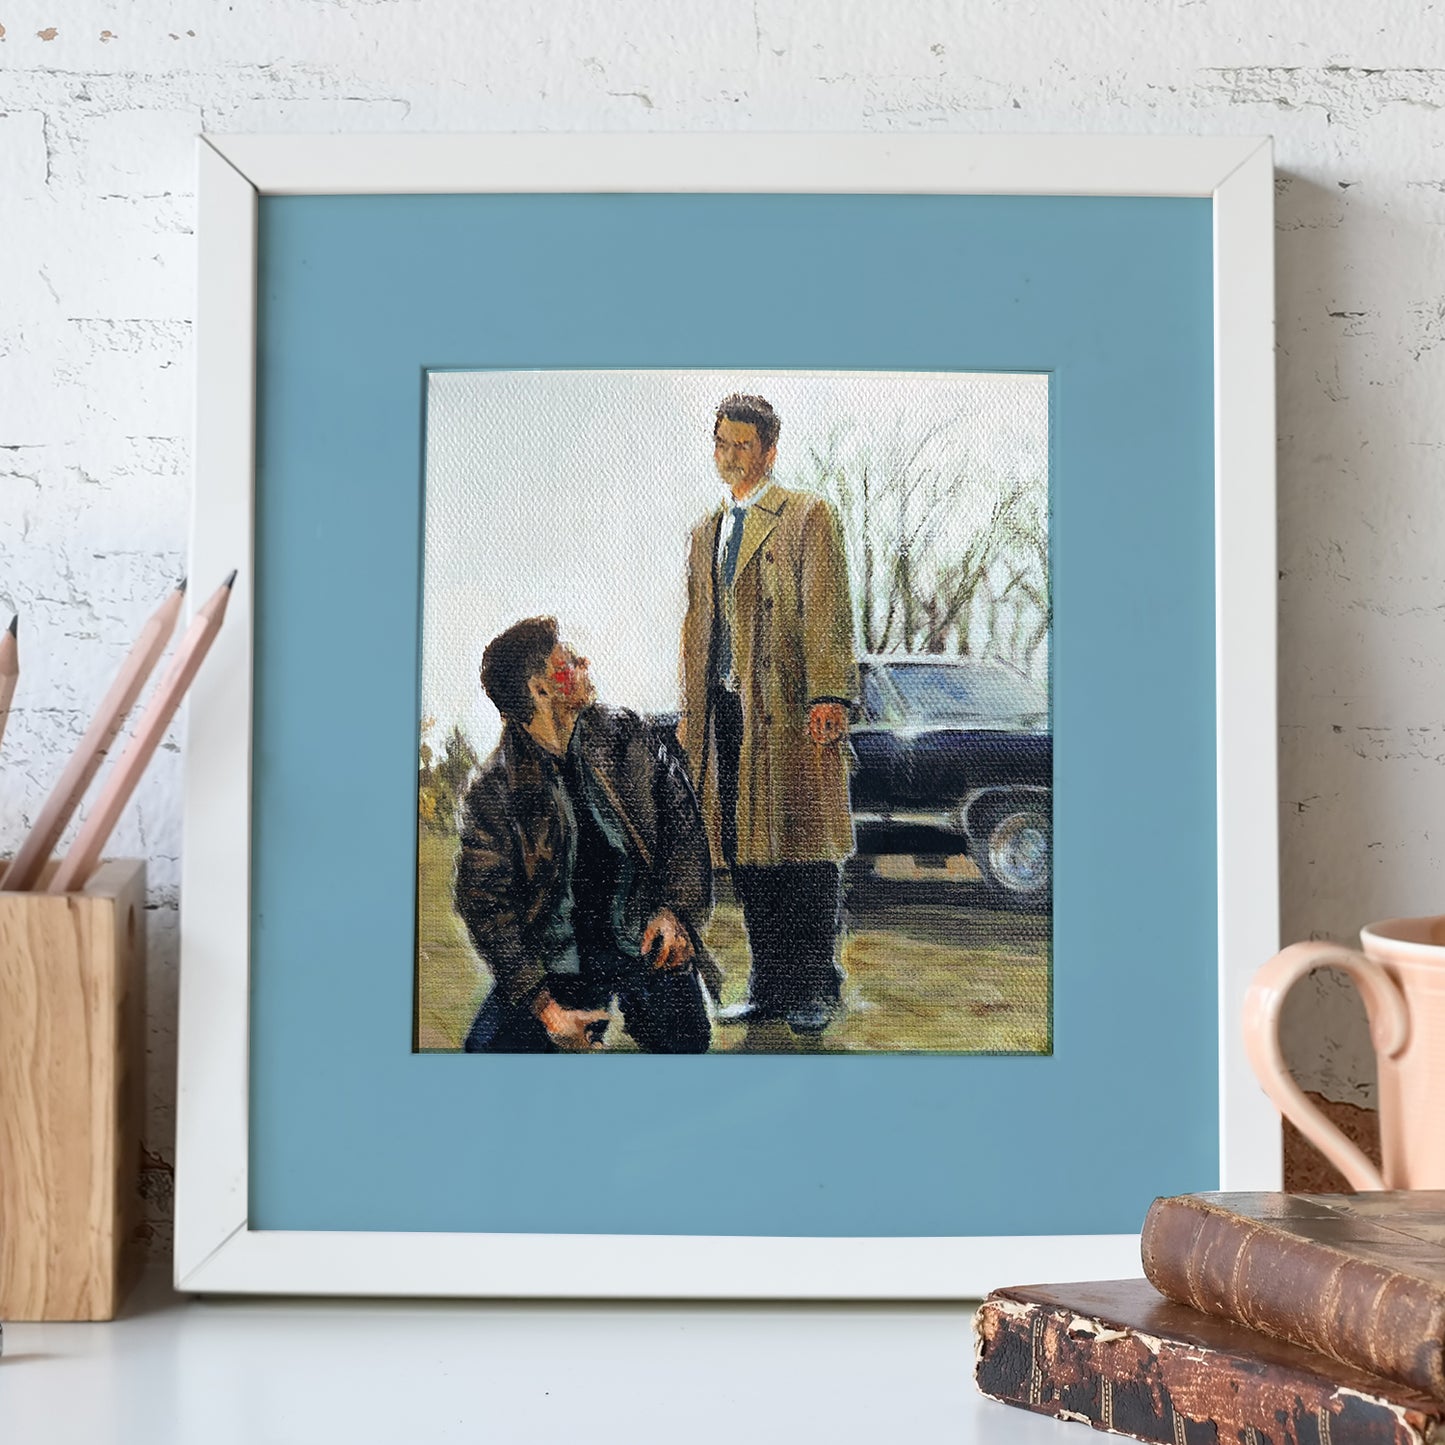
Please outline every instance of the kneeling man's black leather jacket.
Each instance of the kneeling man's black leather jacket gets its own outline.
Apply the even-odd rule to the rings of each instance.
[[[545,751],[518,724],[507,722],[502,739],[466,793],[459,815],[461,844],[454,882],[455,904],[475,946],[509,1001],[524,1004],[543,984],[552,941],[548,936],[570,887],[567,864],[575,848],[575,827],[559,760]],[[633,869],[622,912],[637,935],[659,908],[670,908],[691,933],[696,966],[715,998],[720,992],[722,974],[700,940],[713,906],[711,861],[699,807],[684,765],[652,726],[632,711],[595,705],[579,716],[575,741],[590,778],[623,825]]]

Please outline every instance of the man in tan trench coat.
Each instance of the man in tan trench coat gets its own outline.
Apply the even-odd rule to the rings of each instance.
[[[842,865],[855,848],[849,800],[848,709],[858,694],[847,561],[838,517],[825,499],[772,481],[780,420],[762,397],[734,394],[717,406],[713,456],[726,490],[723,504],[695,527],[690,538],[681,658],[682,712],[679,729],[702,806],[716,866],[728,865],[744,915],[751,957],[748,1000],[722,1013],[724,1023],[784,1018],[797,1033],[820,1033],[838,1013],[842,976],[836,957],[841,910]]]

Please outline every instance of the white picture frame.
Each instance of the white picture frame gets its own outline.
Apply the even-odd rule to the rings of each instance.
[[[1042,136],[733,135],[203,136],[199,142],[198,406],[191,576],[207,578],[240,568],[227,623],[190,697],[185,772],[177,1164],[174,1281],[180,1291],[445,1296],[570,1296],[682,1298],[970,1298],[1010,1279],[1105,1277],[1138,1273],[1137,1234],[944,1238],[729,1238],[690,1236],[298,1232],[253,1230],[248,1219],[248,1060],[252,513],[255,425],[257,198],[285,194],[626,191],[870,192],[1203,197],[1213,200],[1218,911],[1219,1188],[1279,1189],[1281,1171],[1279,1121],[1250,1073],[1236,1024],[1249,974],[1278,947],[1272,155],[1269,139]],[[584,1238],[591,1247],[585,1279],[567,1264]]]

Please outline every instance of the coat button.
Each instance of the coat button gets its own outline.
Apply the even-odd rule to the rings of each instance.
[[[765,656],[759,659],[759,669],[765,671],[770,667],[771,659]]]
[[[765,561],[771,562],[775,559],[772,550],[765,551]]]
[[[771,714],[764,714],[763,721],[765,726],[771,726],[773,722],[773,718]]]
[[[765,597],[763,604],[764,611],[771,611],[773,607],[773,599],[770,597]]]

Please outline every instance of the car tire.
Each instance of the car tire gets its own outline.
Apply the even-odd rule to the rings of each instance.
[[[984,875],[989,901],[996,906],[1024,910],[1047,911],[1052,905],[1052,820],[1048,809],[1035,801],[1021,801],[991,810],[970,853]]]

